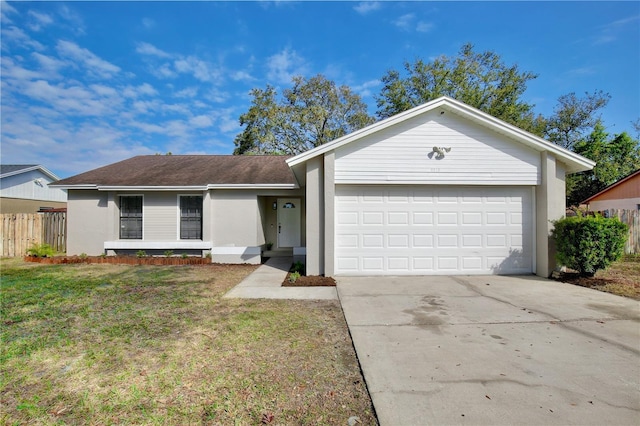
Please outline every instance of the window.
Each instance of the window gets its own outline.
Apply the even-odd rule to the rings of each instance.
[[[180,239],[202,239],[202,216],[203,196],[180,196]]]
[[[143,196],[120,196],[120,239],[142,239],[142,212]]]

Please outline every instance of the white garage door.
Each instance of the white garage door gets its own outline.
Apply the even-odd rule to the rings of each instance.
[[[504,274],[531,273],[533,269],[533,211],[531,187],[510,187],[366,186],[337,185],[336,190],[336,214],[335,267],[337,275],[421,275],[444,274]]]

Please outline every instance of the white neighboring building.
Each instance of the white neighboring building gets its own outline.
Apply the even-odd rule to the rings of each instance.
[[[48,184],[58,181],[59,177],[41,165],[4,165],[0,166],[0,213],[35,213],[42,209],[67,208],[67,190],[58,188],[50,188]]]

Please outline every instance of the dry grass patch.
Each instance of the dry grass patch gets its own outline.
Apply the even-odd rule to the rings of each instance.
[[[364,424],[375,424],[371,403],[361,376],[342,313],[338,302],[245,301],[220,299],[222,295],[255,268],[251,266],[132,266],[110,265],[36,265],[2,259],[2,368],[0,424],[247,424],[345,424],[350,416],[358,416]]]
[[[598,271],[594,277],[582,277],[575,273],[565,273],[560,278],[561,281],[570,283],[622,296],[640,300],[640,255],[625,255],[621,260],[614,263],[607,270]]]

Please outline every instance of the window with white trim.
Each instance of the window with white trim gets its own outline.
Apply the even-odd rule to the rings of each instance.
[[[203,200],[203,196],[180,196],[180,239],[202,239],[202,220]]]
[[[143,196],[120,196],[120,239],[143,239],[142,231],[143,229],[142,224]]]

